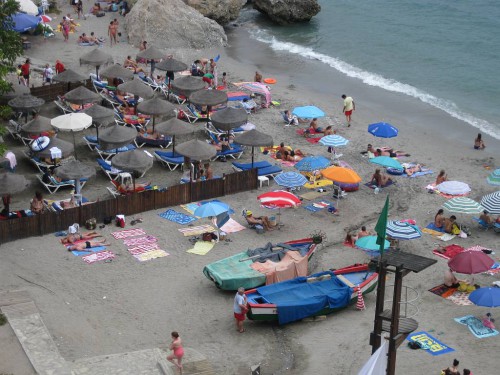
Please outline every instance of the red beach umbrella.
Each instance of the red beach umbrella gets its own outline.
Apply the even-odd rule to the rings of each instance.
[[[451,270],[459,273],[466,274],[475,274],[479,273],[484,272],[490,269],[494,263],[494,260],[484,253],[479,251],[465,251],[458,254],[449,260],[448,264]]]
[[[299,198],[290,192],[281,190],[269,192],[260,195],[256,198],[260,201],[261,205],[267,208],[286,208],[295,207],[301,204],[301,202]]]

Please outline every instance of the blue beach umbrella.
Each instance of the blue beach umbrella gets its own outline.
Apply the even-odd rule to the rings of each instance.
[[[349,142],[350,141],[341,136],[337,135],[328,135],[323,137],[319,140],[320,144],[325,146],[332,147],[341,147],[346,146]]]
[[[284,187],[291,188],[303,186],[306,182],[307,184],[307,179],[301,174],[294,172],[287,172],[279,174],[274,178],[274,179],[277,184]]]
[[[486,178],[488,183],[491,185],[500,186],[500,169],[496,169]]]
[[[321,156],[309,156],[304,158],[295,165],[295,168],[299,170],[299,171],[310,172],[323,169],[329,166],[330,164],[330,160],[325,157]]]
[[[500,307],[500,288],[494,287],[484,287],[474,290],[469,296],[469,300],[478,306],[491,307]]]
[[[417,227],[406,222],[400,221],[389,221],[387,225],[386,234],[392,238],[400,240],[408,240],[420,238],[422,235],[421,231]]]
[[[196,208],[194,212],[194,216],[203,218],[210,217],[215,217],[221,214],[230,210],[230,207],[226,204],[222,202],[211,201],[203,204]]]
[[[301,107],[298,107],[294,108],[292,114],[300,118],[305,118],[303,119],[311,118],[309,119],[323,117],[326,115],[325,114],[322,110],[315,106],[305,106]]]
[[[384,122],[379,122],[381,123],[376,123],[368,125],[368,132],[377,137],[388,138],[396,137],[398,134],[398,129],[392,125]]]
[[[23,13],[18,13],[12,16],[13,26],[13,30],[20,33],[30,30],[34,28],[40,23],[40,19],[38,17],[31,15]]]
[[[377,241],[377,236],[365,236],[361,238],[360,238],[355,242],[355,246],[364,250],[369,251],[379,251],[380,247],[380,245],[376,243]],[[384,240],[384,249],[388,249],[390,245],[389,241],[385,240]]]
[[[402,165],[396,160],[388,156],[379,156],[368,160],[372,163],[380,165],[384,167],[389,168],[388,167],[401,170],[403,169]]]

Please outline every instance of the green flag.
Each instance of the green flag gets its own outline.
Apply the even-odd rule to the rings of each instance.
[[[375,227],[375,230],[377,234],[377,239],[376,243],[380,246],[380,254],[383,255],[386,233],[387,225],[387,221],[389,205],[389,196],[387,195],[385,203],[382,211]]]

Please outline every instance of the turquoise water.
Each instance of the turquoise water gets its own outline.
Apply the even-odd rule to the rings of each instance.
[[[318,60],[348,76],[361,80],[366,84],[411,96],[438,108],[500,140],[500,17],[500,3],[496,0],[467,1],[463,0],[373,0],[367,1],[335,0],[319,0],[322,10],[310,23],[283,27],[273,25],[257,12],[251,9],[243,10],[239,21],[250,30],[251,37],[267,44],[273,49],[301,55],[307,58]]]

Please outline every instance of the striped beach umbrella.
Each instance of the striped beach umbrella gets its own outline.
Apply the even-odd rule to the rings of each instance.
[[[489,194],[485,195],[481,200],[481,204],[490,214],[499,215],[500,213],[500,189],[499,191]]]
[[[301,202],[299,198],[293,194],[289,192],[281,190],[269,192],[260,195],[256,198],[260,201],[261,205],[267,208],[286,208],[295,207],[301,204]]]
[[[307,181],[307,180],[303,175],[296,172],[286,172],[284,173],[278,174],[274,179],[277,184],[284,187],[291,188],[303,186]]]
[[[406,222],[400,221],[389,221],[387,225],[386,234],[391,237],[395,239],[402,240],[408,240],[420,238],[422,235],[421,231],[417,227]]]
[[[350,141],[341,136],[337,135],[328,135],[323,137],[319,140],[320,144],[324,146],[333,147],[341,147],[346,146],[349,142]]]
[[[298,162],[295,166],[295,168],[299,170],[299,171],[310,172],[323,169],[329,166],[330,164],[330,160],[325,157],[321,156],[307,156]]]
[[[457,197],[451,199],[444,203],[442,207],[447,210],[451,212],[457,213],[476,214],[480,213],[484,211],[484,207],[477,202],[469,198],[465,197]]]
[[[436,189],[440,192],[445,194],[454,195],[464,195],[470,192],[471,190],[468,184],[458,181],[446,181],[436,186]]]
[[[500,169],[497,169],[493,171],[486,179],[489,184],[497,186],[500,186]]]

